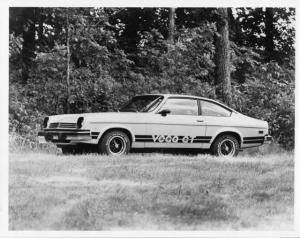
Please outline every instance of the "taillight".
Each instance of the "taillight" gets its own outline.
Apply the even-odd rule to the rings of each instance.
[[[82,126],[82,122],[83,124],[84,118],[83,117],[79,117],[77,121],[77,127],[79,130]]]
[[[43,123],[43,128],[46,128],[48,124],[49,118],[50,117],[45,117]]]

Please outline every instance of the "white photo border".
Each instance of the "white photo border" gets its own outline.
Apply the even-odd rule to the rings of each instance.
[[[299,12],[300,1],[294,0],[266,0],[262,1],[246,0],[186,0],[184,1],[176,0],[83,0],[8,0],[0,0],[0,29],[1,33],[0,42],[0,71],[2,77],[0,91],[0,106],[1,112],[0,133],[0,150],[1,154],[0,159],[0,237],[300,237],[300,197],[299,192],[300,176],[299,171],[300,161],[299,132],[298,134],[300,120],[299,109],[299,98],[300,92],[298,79],[300,66],[300,57],[298,51],[296,50],[296,73],[295,77],[296,83],[295,98],[296,108],[295,119],[296,123],[295,128],[296,133],[295,148],[295,198],[294,209],[295,213],[294,226],[294,231],[98,231],[33,231],[9,231],[8,228],[8,134],[8,92],[9,76],[8,72],[9,32],[8,28],[9,24],[9,7],[296,7],[296,49],[299,45]]]

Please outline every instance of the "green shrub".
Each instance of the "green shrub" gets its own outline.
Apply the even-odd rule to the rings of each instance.
[[[282,66],[281,67],[276,63],[271,62],[264,64],[255,67],[254,72],[247,78],[243,84],[233,86],[234,103],[234,107],[239,111],[247,115],[260,119],[268,121],[270,130],[270,133],[280,145],[287,149],[294,149],[294,143],[295,113],[294,92],[295,87],[294,78],[294,70],[286,68]]]

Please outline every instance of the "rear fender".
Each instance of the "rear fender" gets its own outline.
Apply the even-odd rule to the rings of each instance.
[[[233,133],[237,134],[239,136],[238,141],[239,139],[239,143],[241,146],[242,139],[243,137],[241,133],[237,128],[231,127],[225,127],[227,128],[222,128],[216,131],[215,133],[212,137],[211,143],[212,145],[215,140],[220,134]]]

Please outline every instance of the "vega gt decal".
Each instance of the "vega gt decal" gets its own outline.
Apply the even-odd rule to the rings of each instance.
[[[188,136],[168,135],[136,135],[135,137],[135,141],[138,142],[146,142],[165,143],[209,143],[211,139],[211,137],[209,136],[194,136],[196,137]]]

